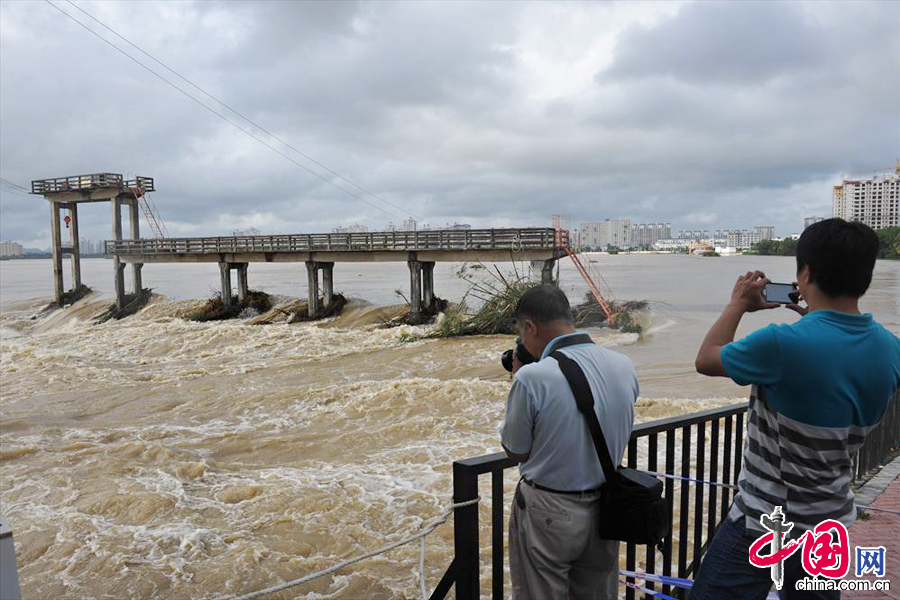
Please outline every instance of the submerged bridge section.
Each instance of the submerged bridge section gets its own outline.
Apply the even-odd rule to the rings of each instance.
[[[412,232],[375,232],[340,234],[299,234],[287,235],[113,240],[105,242],[105,251],[120,263],[143,264],[157,262],[216,262],[220,266],[223,301],[232,301],[231,270],[237,270],[237,296],[241,301],[248,292],[248,265],[253,262],[303,262],[307,267],[309,314],[316,315],[321,305],[328,306],[333,298],[333,270],[335,262],[373,262],[406,261],[410,271],[410,304],[414,313],[432,309],[434,298],[433,268],[436,262],[482,261],[486,262],[529,261],[543,282],[551,282],[554,262],[567,254],[568,233],[550,228],[435,230]],[[322,297],[320,301],[319,272],[322,280]]]

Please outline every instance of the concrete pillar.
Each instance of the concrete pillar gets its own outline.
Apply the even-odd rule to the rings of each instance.
[[[71,246],[72,284],[73,289],[76,290],[81,287],[82,283],[80,264],[80,242],[78,222],[78,212],[76,203],[69,204]]]
[[[554,280],[553,271],[556,261],[551,259],[552,260],[539,261],[541,260],[531,261],[532,269],[536,276],[539,274],[540,278],[541,284],[553,284],[558,283]]]
[[[248,286],[248,263],[238,263],[235,265],[237,272],[237,278],[238,300],[240,303],[244,303],[247,298],[249,289]]]
[[[409,260],[408,264],[410,272],[410,309],[412,313],[417,314],[421,313],[422,308],[421,287],[422,263],[417,260]]]
[[[55,299],[57,304],[61,306],[63,299],[64,289],[62,265],[62,256],[59,205],[57,202],[51,201],[51,239],[53,270]]]
[[[423,305],[426,310],[431,311],[434,307],[434,270],[435,262],[422,262],[422,279]]]
[[[230,306],[233,301],[230,272],[231,268],[230,264],[226,262],[219,262],[221,282],[221,295],[222,301],[225,306]]]
[[[113,259],[116,301],[116,307],[121,310],[124,306],[125,302],[125,296],[124,265],[117,255],[113,255]],[[117,197],[111,200],[111,205],[113,225],[113,241],[122,241],[121,202]]]
[[[138,199],[135,199],[130,202],[130,209],[129,213],[130,219],[130,240],[140,240],[140,235],[139,231],[140,217],[139,212]],[[142,289],[142,281],[141,272],[143,265],[142,263],[132,263],[133,281],[133,294],[139,294]]]
[[[319,265],[322,270],[323,303],[324,307],[329,307],[333,300],[333,296],[334,292],[333,287],[333,271],[334,263],[319,263]]]
[[[306,265],[308,278],[308,314],[312,319],[317,316],[319,308],[318,271],[318,264],[314,261],[306,261]]]

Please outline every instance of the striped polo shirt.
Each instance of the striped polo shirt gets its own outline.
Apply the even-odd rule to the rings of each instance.
[[[849,526],[857,517],[851,488],[852,460],[868,433],[880,422],[893,395],[900,386],[900,340],[868,316],[821,310],[811,312],[792,325],[771,325],[722,348],[721,361],[728,375],[739,385],[752,384],[747,430],[738,485],[739,491],[729,514],[732,519],[746,518],[746,528],[764,533],[759,517],[779,506],[795,525],[793,537],[830,518]]]

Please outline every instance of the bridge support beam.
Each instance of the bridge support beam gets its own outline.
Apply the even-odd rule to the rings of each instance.
[[[119,311],[124,307],[125,301],[125,295],[124,266],[118,255],[114,255],[113,260],[116,301],[116,307]],[[118,197],[111,199],[112,216],[113,226],[113,241],[122,241],[122,213],[121,209],[122,203]]]
[[[59,209],[60,211],[60,203],[51,201],[51,239],[55,298],[57,305],[61,306],[63,301],[64,288],[62,264],[62,250]]]
[[[434,308],[435,297],[434,292],[434,262],[422,262],[422,288],[423,306],[425,310],[432,311]]]
[[[135,240],[140,240],[139,228],[140,222],[138,199],[135,198],[129,202],[130,212],[129,210],[130,224],[130,239]],[[133,293],[136,295],[142,291],[142,277],[141,273],[143,265],[142,263],[132,263],[133,285]]]
[[[74,291],[81,287],[82,283],[80,263],[80,243],[78,223],[78,212],[76,203],[72,203],[68,205],[70,220],[71,259],[72,275],[72,285]]]
[[[248,279],[248,263],[235,263],[231,266],[237,271],[237,294],[238,302],[243,303],[246,301],[249,292]]]
[[[224,305],[227,306],[231,305],[233,301],[231,282],[231,267],[230,263],[224,262],[219,262],[221,285],[221,298]]]
[[[557,284],[558,282],[554,280],[553,271],[556,264],[556,260],[552,260],[535,261],[531,261],[531,267],[536,277],[539,273],[541,284]]]
[[[409,300],[411,313],[419,315],[422,311],[422,263],[417,260],[409,260],[408,264],[410,272],[410,296]]]
[[[318,315],[319,307],[318,270],[318,264],[314,261],[306,261],[307,274],[308,278],[308,314],[310,318],[314,318]]]
[[[319,262],[318,265],[322,272],[323,304],[326,308],[330,306],[333,300],[334,291],[333,286],[333,271],[334,263],[330,262]]]

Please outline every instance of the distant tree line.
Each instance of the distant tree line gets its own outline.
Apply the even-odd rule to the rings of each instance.
[[[787,238],[783,240],[773,240],[769,239],[763,240],[754,245],[752,250],[757,254],[764,255],[787,256],[794,256],[796,252],[797,240]]]
[[[888,227],[876,231],[880,241],[879,258],[896,260],[900,259],[900,227]],[[763,240],[753,246],[753,252],[762,255],[789,256],[794,256],[796,252],[797,240],[788,239],[778,241],[774,240]]]

